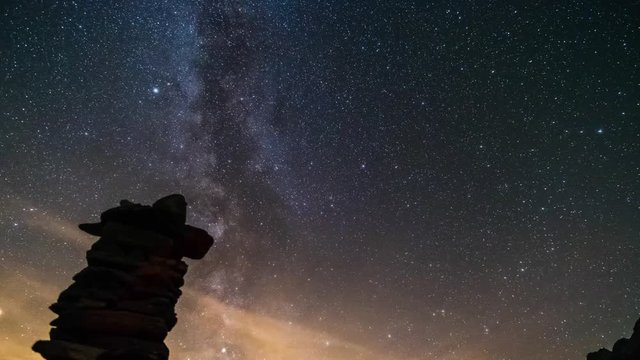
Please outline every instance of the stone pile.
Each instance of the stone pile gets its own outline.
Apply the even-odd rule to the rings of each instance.
[[[59,317],[51,322],[50,340],[36,342],[32,348],[47,360],[107,360],[118,359],[155,360],[168,359],[169,351],[164,343],[164,339],[177,322],[174,306],[181,294],[180,288],[184,283],[183,277],[187,270],[187,264],[181,258],[201,259],[213,244],[213,238],[205,231],[185,224],[186,218],[186,203],[183,195],[171,195],[157,201],[150,207],[123,200],[118,207],[102,212],[100,223],[79,225],[84,232],[101,237],[86,254],[88,266],[73,277],[74,283],[61,293],[57,301],[50,308]]]
[[[616,341],[611,351],[603,348],[596,352],[589,353],[586,360],[640,360],[640,319],[638,319],[634,327],[633,332],[630,338],[622,338]]]

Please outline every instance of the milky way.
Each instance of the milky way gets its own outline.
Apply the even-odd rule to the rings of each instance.
[[[146,1],[111,2],[97,1],[8,1],[0,6],[0,185],[2,189],[0,215],[0,358],[36,359],[29,346],[37,339],[45,338],[52,315],[46,308],[84,265],[84,253],[94,239],[75,229],[78,223],[89,222],[123,198],[147,204],[168,193],[183,192],[190,204],[189,222],[216,235],[216,245],[203,261],[191,263],[184,296],[178,305],[179,323],[168,339],[173,359],[383,359],[577,359],[626,335],[640,314],[640,75],[640,25],[637,2],[478,2]]]

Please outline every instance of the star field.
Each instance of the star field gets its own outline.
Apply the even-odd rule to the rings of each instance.
[[[101,1],[6,2],[0,5],[0,194],[0,358],[37,359],[29,348],[36,339],[45,338],[52,315],[46,308],[84,265],[84,252],[94,240],[76,230],[76,224],[90,221],[122,199],[148,204],[168,193],[182,192],[190,204],[189,223],[206,229],[217,238],[207,258],[191,264],[184,296],[178,307],[178,324],[168,339],[173,359],[436,359],[579,359],[627,334],[640,313],[640,22],[637,2],[517,2],[261,1],[144,1],[113,3]]]

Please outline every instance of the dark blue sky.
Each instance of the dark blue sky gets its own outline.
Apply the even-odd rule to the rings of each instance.
[[[183,192],[192,206],[191,222],[217,235],[217,244],[207,259],[192,266],[191,285],[201,293],[241,309],[302,325],[398,358],[433,359],[576,359],[627,334],[640,312],[640,220],[640,93],[638,4],[622,2],[442,2],[144,1],[125,3],[49,1],[34,3],[13,1],[0,6],[0,186],[5,189],[0,214],[0,275],[8,281],[24,275],[63,287],[83,261],[59,228],[86,221],[123,198],[147,204],[168,193]],[[31,288],[24,296],[1,292],[0,307],[11,317],[3,302],[24,304],[23,297],[46,296]],[[17,324],[30,316],[23,310],[0,329],[10,340],[18,335]],[[180,353],[178,343],[195,347],[196,338],[180,329],[171,351]],[[248,357],[239,350],[210,355],[216,359]],[[220,327],[201,326],[208,339],[217,337]]]

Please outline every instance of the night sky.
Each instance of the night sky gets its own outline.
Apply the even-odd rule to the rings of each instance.
[[[0,2],[0,314],[0,359],[38,359],[29,348],[35,340],[46,338],[53,315],[47,308],[85,265],[84,253],[95,239],[78,231],[76,224],[91,221],[122,199],[148,204],[167,194],[182,192],[190,204],[188,222],[212,232],[217,242],[204,260],[191,262],[185,293],[178,306],[179,323],[167,339],[174,360],[352,360],[493,360],[578,359],[629,334],[640,312],[640,2],[636,1],[217,1],[16,1]]]

